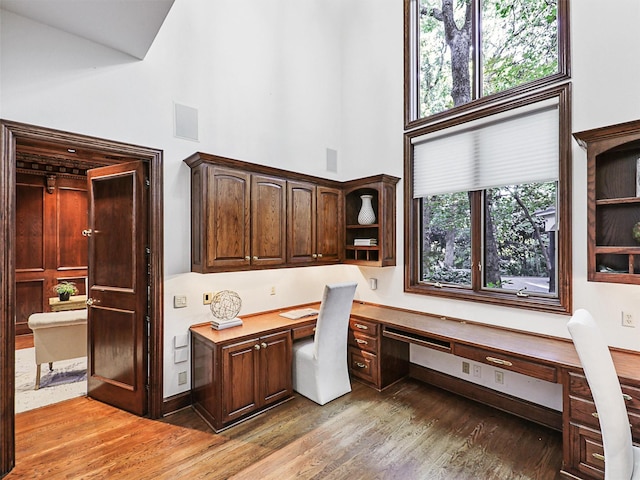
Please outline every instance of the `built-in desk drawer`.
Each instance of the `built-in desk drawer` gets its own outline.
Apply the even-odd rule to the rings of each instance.
[[[595,405],[592,401],[582,399],[574,397],[570,397],[570,413],[569,411],[571,421],[578,424],[588,426],[593,428],[599,430],[600,426],[598,416]]]
[[[359,331],[350,330],[349,335],[349,344],[356,348],[368,351],[377,354],[378,350],[378,338],[363,333]]]
[[[378,384],[378,359],[377,355],[352,347],[348,347],[349,367],[352,374],[360,378],[377,386]]]
[[[480,362],[533,377],[551,382],[557,382],[557,373],[556,368],[547,365],[541,364],[496,352],[493,351],[461,344],[454,344],[454,354],[463,357]]]
[[[349,322],[349,329],[355,332],[360,332],[372,336],[377,336],[378,332],[378,323],[352,318],[351,318]]]
[[[296,327],[292,329],[292,336],[293,340],[309,337],[315,335],[316,325],[314,322],[313,324],[309,324]]]

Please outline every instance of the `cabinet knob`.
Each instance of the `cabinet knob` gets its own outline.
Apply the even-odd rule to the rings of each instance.
[[[320,253],[316,256],[318,256],[318,258],[322,258],[323,255]]]
[[[313,253],[315,254],[312,254],[312,258],[317,258],[317,254]]]
[[[82,235],[86,237],[91,237],[93,232],[92,229],[85,229],[83,230],[82,231]]]
[[[245,256],[245,260],[249,261],[251,258],[250,256]]]
[[[255,344],[254,347],[255,350],[260,350],[260,348],[261,348],[259,344]]]
[[[266,349],[268,345],[266,344],[268,343],[262,342],[261,345],[262,348],[265,349]]]
[[[253,256],[253,260],[257,260],[260,258],[257,256]]]

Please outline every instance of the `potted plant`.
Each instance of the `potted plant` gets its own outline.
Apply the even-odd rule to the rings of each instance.
[[[53,287],[54,292],[58,294],[60,300],[65,301],[69,300],[70,296],[78,293],[78,290],[74,282],[62,281]]]

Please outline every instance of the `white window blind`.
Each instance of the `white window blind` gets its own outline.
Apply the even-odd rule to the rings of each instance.
[[[462,124],[443,131],[424,135],[413,139],[413,197],[418,198],[430,195],[478,190],[508,185],[558,180],[559,173],[559,122],[558,99],[554,98]]]

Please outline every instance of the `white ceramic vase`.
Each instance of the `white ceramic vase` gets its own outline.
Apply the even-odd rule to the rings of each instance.
[[[375,223],[376,219],[372,204],[373,195],[361,195],[362,205],[358,215],[358,223],[362,225],[370,225]]]

